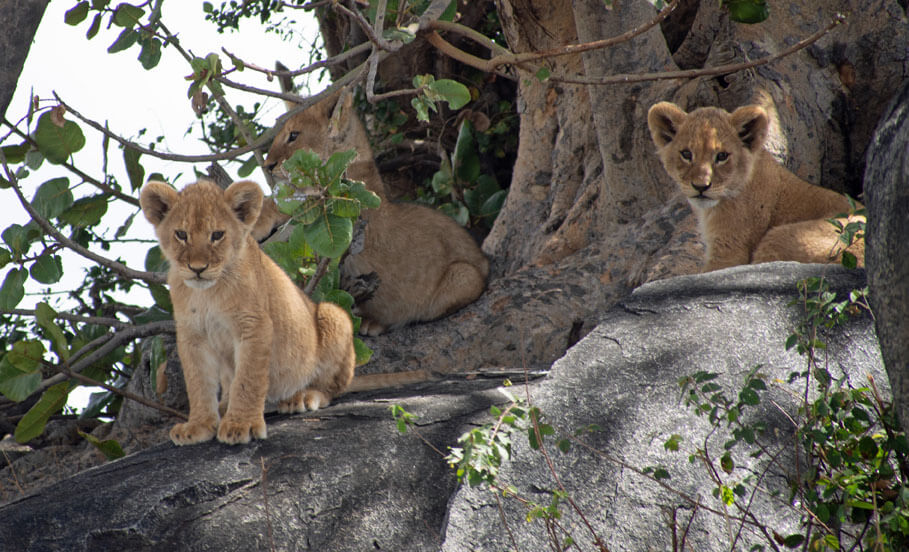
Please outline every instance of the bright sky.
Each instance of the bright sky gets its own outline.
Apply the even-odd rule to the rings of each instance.
[[[140,129],[146,128],[148,132],[138,141],[146,145],[160,135],[165,137],[157,149],[188,154],[205,154],[209,151],[199,140],[198,124],[188,137],[185,132],[196,120],[186,95],[189,84],[184,78],[193,71],[174,48],[164,48],[160,64],[150,71],[144,70],[136,59],[140,50],[137,45],[123,52],[108,54],[106,50],[120,32],[119,26],[106,29],[106,16],[98,35],[89,41],[84,37],[94,14],[75,27],[64,24],[64,13],[76,4],[76,0],[50,2],[45,13],[7,113],[7,118],[14,122],[26,114],[32,91],[42,99],[53,99],[53,91],[84,115],[107,124],[113,132],[127,138],[135,137]],[[310,16],[299,10],[289,12],[293,19],[310,22],[301,32],[306,39],[302,44],[285,40],[273,33],[265,33],[257,19],[243,21],[240,32],[228,31],[219,35],[214,24],[204,20],[202,2],[170,0],[163,4],[162,20],[172,32],[178,35],[184,48],[201,58],[224,48],[245,61],[263,67],[273,67],[276,59],[292,68],[309,64],[309,43],[315,38],[317,27]],[[87,140],[85,148],[74,155],[74,164],[95,178],[102,180],[101,134],[80,123]],[[265,105],[263,124],[270,125],[284,110],[284,102],[227,89],[227,100],[234,106],[239,103],[250,109],[257,100]],[[140,161],[148,175],[158,171],[171,180],[181,173],[179,186],[194,181],[191,165],[164,161],[142,155]],[[64,278],[52,287],[55,291],[71,289],[84,279],[83,267],[88,264],[80,256],[70,253],[63,256]],[[62,168],[45,163],[23,183],[26,197],[31,197],[38,185],[52,178],[67,176],[74,185],[79,179]],[[145,253],[152,244],[134,243],[107,252],[96,251],[110,258],[121,257],[131,268],[142,269]],[[3,209],[1,230],[14,221],[23,224],[29,219],[11,190],[0,190],[0,199],[8,205]],[[112,142],[108,152],[110,170],[128,193],[129,187],[121,150]],[[263,74],[247,70],[231,75],[231,79],[255,87],[278,90],[278,81],[268,82]],[[109,236],[136,209],[117,201],[120,205],[115,210],[113,203],[104,220],[110,228]],[[127,237],[153,239],[152,228],[139,213]],[[152,304],[148,294],[142,290],[130,296],[131,301]],[[28,294],[19,306],[28,309],[41,298]],[[95,193],[84,185],[74,191],[75,197]],[[26,292],[38,291],[40,286],[30,279]],[[263,182],[261,171],[255,171],[249,178]],[[229,166],[227,171],[235,178],[237,166]],[[2,145],[12,145],[19,141],[10,139]],[[222,52],[224,66],[231,66]],[[1,280],[12,265],[0,273]],[[206,163],[196,167],[205,172]]]

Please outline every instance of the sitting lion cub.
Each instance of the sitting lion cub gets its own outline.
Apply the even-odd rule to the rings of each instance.
[[[383,200],[378,208],[364,210],[362,216],[366,224],[364,245],[360,252],[348,255],[340,267],[342,286],[356,296],[358,312],[363,319],[359,333],[373,335],[414,322],[433,320],[456,311],[474,301],[484,291],[489,268],[488,261],[469,233],[448,216],[437,210],[413,203],[393,203],[387,199],[383,182],[375,162],[365,128],[354,111],[352,91],[344,90],[291,117],[276,136],[267,155],[266,165],[278,178],[287,177],[282,165],[296,150],[309,149],[326,158],[336,151],[356,149],[359,155],[347,170],[349,178],[361,181]],[[274,224],[287,220],[269,200],[254,231],[257,238],[267,236]],[[379,281],[372,295],[358,297],[352,290],[359,282],[372,278]],[[290,85],[283,83],[286,91]]]
[[[257,183],[249,181],[236,182],[224,191],[209,181],[199,181],[178,192],[165,183],[152,181],[143,187],[140,198],[142,210],[154,227],[163,252],[170,264],[168,281],[177,331],[177,348],[182,365],[190,407],[189,420],[171,428],[170,437],[177,446],[207,441],[217,434],[218,441],[231,444],[246,443],[252,438],[266,439],[264,412],[266,399],[277,401],[280,412],[301,412],[327,406],[332,398],[345,390],[353,378],[355,360],[351,319],[343,309],[331,303],[314,304],[261,249],[249,233],[262,208],[263,194]]]
[[[827,219],[849,212],[852,207],[845,196],[803,181],[780,165],[763,147],[768,131],[769,117],[761,107],[753,105],[738,108],[731,114],[719,108],[705,107],[686,113],[673,103],[661,102],[651,107],[648,114],[648,126],[664,167],[693,207],[707,251],[706,271],[743,264],[785,260],[804,262],[839,262],[845,244],[839,241],[835,228]],[[847,250],[857,257],[860,266],[864,265],[864,240],[860,239]],[[865,220],[862,216],[849,220]]]

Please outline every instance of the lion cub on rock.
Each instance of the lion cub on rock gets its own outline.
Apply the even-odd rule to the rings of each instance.
[[[835,227],[826,220],[851,211],[849,200],[843,195],[805,182],[781,166],[764,148],[770,118],[761,107],[754,105],[741,107],[730,113],[718,108],[706,107],[687,113],[671,102],[660,102],[651,107],[648,114],[648,125],[663,165],[693,207],[707,249],[705,272],[736,265],[783,260],[824,263],[840,261],[844,245],[839,239]],[[864,240],[860,239],[847,249],[864,266]],[[854,215],[850,220],[865,220]]]
[[[414,322],[433,320],[452,313],[474,301],[484,290],[489,267],[488,261],[469,233],[448,216],[437,210],[413,203],[394,203],[389,201],[364,127],[354,110],[352,91],[342,90],[289,119],[277,134],[267,155],[266,165],[278,178],[287,177],[282,164],[298,150],[309,149],[326,158],[336,151],[356,149],[359,155],[346,171],[349,178],[361,181],[383,200],[378,208],[364,210],[362,216],[366,224],[364,245],[360,252],[349,254],[340,267],[343,288],[350,290],[360,279],[378,278],[378,285],[370,296],[357,298],[357,310],[363,319],[359,333],[373,335]],[[257,238],[268,234],[274,223],[286,221],[270,200],[257,227]]]
[[[352,382],[355,360],[351,319],[343,309],[331,303],[314,304],[260,248],[250,233],[263,205],[263,193],[256,183],[249,181],[235,182],[226,191],[205,180],[189,185],[179,192],[162,182],[150,182],[142,188],[140,199],[142,210],[154,227],[163,252],[170,264],[168,281],[177,331],[177,348],[182,365],[190,407],[189,420],[171,428],[170,437],[177,446],[209,441],[216,433],[219,441],[232,444],[249,442],[251,438],[267,438],[264,410],[266,399],[278,401],[279,412],[300,412],[324,407]]]

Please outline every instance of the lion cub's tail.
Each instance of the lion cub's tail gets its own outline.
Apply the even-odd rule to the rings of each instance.
[[[351,392],[366,391],[400,386],[429,381],[433,379],[429,371],[425,370],[412,370],[414,371],[392,373],[372,374],[355,376],[344,392]]]

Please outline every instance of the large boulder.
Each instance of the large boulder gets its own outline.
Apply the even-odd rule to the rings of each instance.
[[[510,533],[521,550],[546,550],[547,533],[541,522],[525,523],[526,509],[513,499],[502,498],[507,529],[503,525],[495,493],[459,485],[439,453],[456,444],[458,434],[490,420],[489,406],[506,402],[496,379],[458,377],[401,391],[349,396],[317,414],[269,417],[269,439],[235,447],[212,443],[179,448],[167,443],[85,472],[0,507],[0,543],[12,550],[314,550],[475,551],[511,549]],[[576,446],[567,454],[558,453],[550,440],[547,448],[562,483],[610,550],[671,550],[673,536],[684,539],[688,550],[728,550],[727,525],[710,481],[702,465],[689,465],[687,454],[703,444],[710,427],[681,404],[678,379],[701,369],[719,373],[718,383],[731,392],[755,366],[772,382],[804,369],[804,359],[782,345],[799,320],[796,281],[821,274],[839,291],[864,286],[864,272],[849,272],[839,267],[777,263],[674,278],[645,285],[602,316],[600,324],[556,363],[546,377],[529,385],[531,399],[551,424],[566,432],[595,423],[602,429],[582,437],[598,454]],[[870,317],[858,317],[829,336],[829,369],[859,384],[872,373],[885,394],[888,390]],[[504,465],[499,478],[523,496],[548,505],[554,482],[544,460],[516,435],[512,460]],[[771,427],[769,447],[786,463],[792,429],[780,410],[766,406],[754,413]],[[786,509],[760,495],[752,506],[754,514],[783,535],[798,528]],[[419,416],[416,433],[399,434],[387,410],[392,402]],[[588,550],[591,537],[565,504],[561,522]],[[664,466],[672,476],[664,487],[636,472],[648,466]],[[771,489],[784,489],[789,470],[776,468],[765,475]],[[794,411],[796,401],[776,387],[769,393],[783,411]],[[736,451],[736,461],[743,467],[758,469],[762,460],[749,460],[745,451]],[[667,452],[662,444],[673,434],[681,435],[680,452]],[[745,527],[744,544],[760,539],[749,525]],[[711,446],[722,447],[721,434],[711,437]]]
[[[908,405],[909,396],[909,239],[909,186],[909,121],[909,84],[905,84],[892,100],[881,119],[868,150],[865,177],[865,194],[868,214],[866,264],[883,356],[888,367],[896,404]],[[902,426],[909,429],[909,406],[903,406],[898,412]]]

